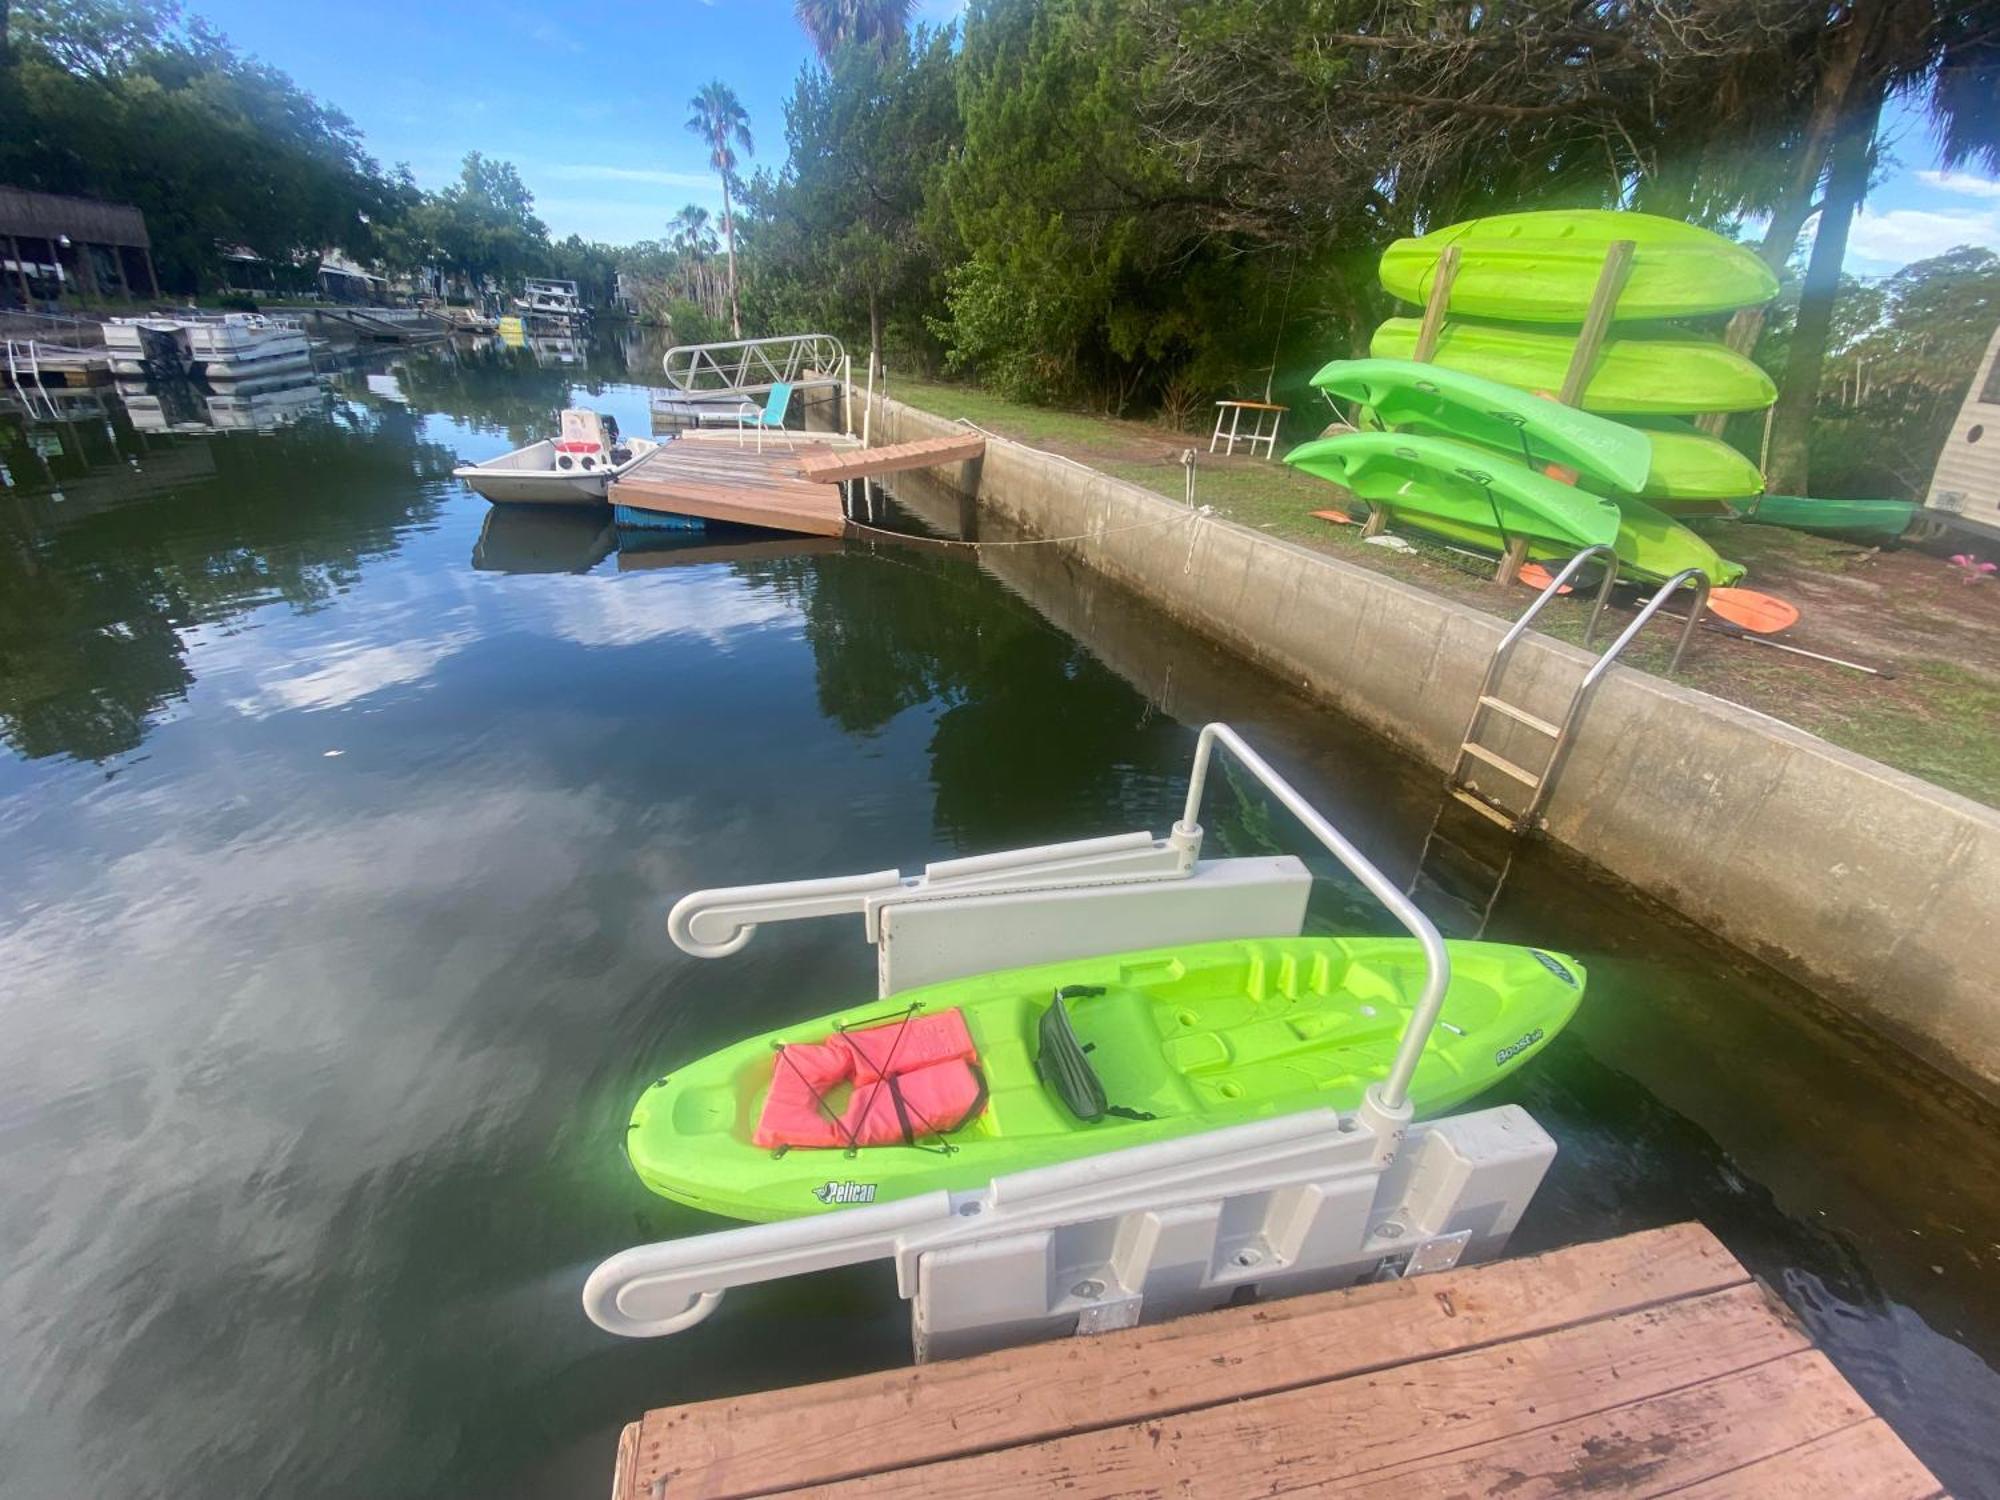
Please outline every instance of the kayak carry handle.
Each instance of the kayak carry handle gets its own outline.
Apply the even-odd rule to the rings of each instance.
[[[1183,817],[1174,829],[1176,838],[1197,844],[1200,838],[1199,816],[1214,745],[1220,742],[1363,884],[1418,941],[1427,963],[1426,980],[1418,1002],[1400,1040],[1392,1067],[1384,1080],[1369,1087],[1369,1097],[1390,1115],[1406,1111],[1409,1084],[1439,1015],[1450,980],[1450,963],[1444,941],[1433,923],[1380,870],[1228,725],[1218,721],[1204,725],[1199,735]]]

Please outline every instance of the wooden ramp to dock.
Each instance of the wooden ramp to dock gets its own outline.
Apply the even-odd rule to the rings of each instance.
[[[808,1386],[656,1410],[623,1431],[613,1500],[790,1493],[925,1497],[1008,1494],[1225,1496],[1304,1492],[1410,1500],[1410,1496],[1775,1495],[1848,1500],[1939,1495],[1937,1481],[1815,1348],[1786,1310],[1702,1227],[1691,1224],[1420,1278],[1247,1306],[1135,1329]]]
[[[802,477],[801,464],[819,456],[840,454],[853,440],[794,434],[792,447],[766,433],[761,453],[752,439],[739,442],[736,433],[690,431],[665,443],[610,485],[608,498],[613,505],[804,534],[839,537],[847,526],[840,490]]]
[[[814,454],[799,464],[803,477],[821,483],[837,483],[849,480],[880,477],[917,468],[933,467],[983,457],[987,440],[976,432],[878,447]]]

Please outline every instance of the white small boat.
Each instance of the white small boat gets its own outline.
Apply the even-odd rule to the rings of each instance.
[[[455,469],[452,474],[492,504],[604,505],[610,481],[629,471],[660,445],[643,437],[619,440],[596,412],[574,409],[563,411],[560,437],[541,441],[484,462]]]

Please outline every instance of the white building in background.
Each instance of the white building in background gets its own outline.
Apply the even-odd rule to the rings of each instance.
[[[1938,459],[1925,503],[1928,508],[1956,516],[1970,527],[2000,540],[2000,328],[1996,328]]]

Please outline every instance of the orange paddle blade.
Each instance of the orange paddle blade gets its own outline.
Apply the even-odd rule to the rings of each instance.
[[[1546,589],[1552,580],[1553,575],[1540,565],[1532,562],[1523,564],[1516,575],[1518,582],[1539,591]],[[1571,585],[1565,584],[1558,591],[1558,595],[1567,595],[1573,592]]]
[[[1757,634],[1771,634],[1787,629],[1800,619],[1800,610],[1784,600],[1753,590],[1731,587],[1718,587],[1710,591],[1708,609],[1716,616],[1747,631]]]
[[[1335,524],[1346,525],[1354,524],[1353,518],[1346,512],[1336,509],[1323,509],[1310,512],[1313,516]]]

